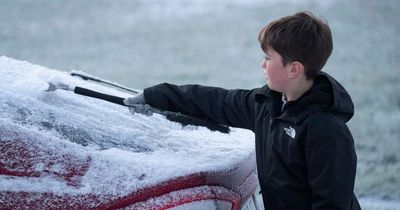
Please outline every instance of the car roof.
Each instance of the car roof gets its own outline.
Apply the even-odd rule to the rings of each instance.
[[[126,107],[92,98],[81,96],[69,91],[61,90],[46,92],[49,80],[79,86],[122,97],[127,97],[131,94],[98,84],[88,82],[76,77],[72,77],[66,72],[55,70],[2,56],[0,60],[0,98],[1,102],[0,125],[2,129],[0,133],[1,140],[0,191],[15,192],[50,192],[54,194],[67,194],[74,195],[87,194],[124,196],[136,191],[178,178],[196,174],[224,172],[231,171],[250,159],[254,160],[254,135],[249,131],[235,128],[228,134],[208,130],[203,127],[187,126],[183,128],[180,124],[166,120],[164,116],[156,114],[150,117],[137,114],[131,115]]]

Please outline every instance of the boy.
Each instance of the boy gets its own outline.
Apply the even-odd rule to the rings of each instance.
[[[328,25],[308,12],[302,12],[273,21],[260,31],[259,38],[260,45],[266,56],[261,65],[268,81],[266,86],[250,90],[228,90],[220,88],[195,85],[176,86],[169,84],[162,84],[144,89],[143,94],[125,100],[126,104],[132,106],[131,112],[149,113],[148,105],[165,110],[173,111],[235,127],[250,129],[256,134],[256,151],[258,175],[265,208],[277,210],[290,209],[361,209],[353,192],[356,169],[356,155],[352,136],[346,125],[353,115],[354,111],[352,100],[344,88],[332,77],[321,71],[332,51],[332,39],[330,30]]]

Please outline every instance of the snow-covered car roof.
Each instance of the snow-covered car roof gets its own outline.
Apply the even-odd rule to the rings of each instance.
[[[209,130],[203,127],[187,126],[183,128],[179,123],[168,121],[163,115],[155,114],[150,117],[138,114],[132,115],[126,107],[93,98],[81,96],[69,91],[61,90],[46,92],[48,81],[55,81],[79,86],[122,97],[129,97],[129,93],[74,77],[68,73],[51,69],[2,56],[0,60],[0,128],[0,203],[11,202],[4,192],[20,195],[14,199],[32,199],[32,197],[23,197],[23,193],[51,193],[54,200],[58,196],[67,195],[74,199],[86,200],[88,206],[104,202],[112,197],[122,197],[152,186],[156,186],[181,177],[199,176],[203,173],[227,173],[240,167],[245,162],[253,167],[254,157],[254,137],[250,131],[234,128],[227,134]],[[91,195],[93,199],[89,199],[83,195]]]

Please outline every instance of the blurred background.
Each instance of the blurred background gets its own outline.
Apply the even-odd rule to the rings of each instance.
[[[331,27],[333,33],[334,47],[333,53],[324,70],[337,78],[347,89],[352,96],[356,107],[356,114],[349,124],[354,137],[358,158],[358,165],[355,191],[362,203],[364,209],[400,209],[400,92],[400,37],[400,1],[394,0],[302,0],[167,0],[119,0],[115,1],[97,0],[71,0],[67,1],[55,0],[16,0],[12,1],[0,0],[0,54],[13,58],[64,71],[79,70],[134,88],[140,89],[163,82],[179,84],[194,83],[232,88],[254,88],[265,84],[260,64],[263,57],[257,39],[260,29],[274,19],[300,11],[307,10],[326,19]]]

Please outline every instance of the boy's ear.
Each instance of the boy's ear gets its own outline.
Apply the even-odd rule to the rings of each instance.
[[[290,65],[290,68],[288,74],[289,78],[296,78],[306,73],[304,71],[304,66],[301,62],[297,61],[293,61]]]

